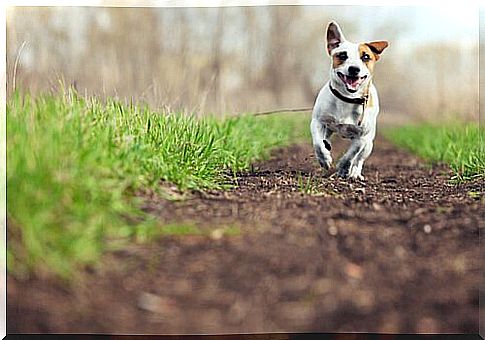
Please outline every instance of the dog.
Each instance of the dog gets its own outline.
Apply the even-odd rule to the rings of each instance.
[[[390,44],[386,41],[374,41],[362,43],[353,43],[346,40],[338,24],[333,21],[328,24],[326,31],[326,47],[331,60],[330,79],[321,89],[314,104],[310,126],[314,150],[317,160],[325,170],[329,170],[332,163],[330,137],[334,133],[351,140],[351,144],[347,151],[337,163],[337,175],[341,177],[363,180],[362,171],[364,162],[371,154],[376,131],[376,123],[379,110],[379,103],[377,91],[372,81],[375,63],[379,60],[381,54]]]

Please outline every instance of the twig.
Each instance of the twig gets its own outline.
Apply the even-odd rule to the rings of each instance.
[[[314,108],[310,107],[306,107],[308,108],[287,109],[280,109],[276,110],[259,112],[253,113],[254,116],[268,115],[276,113],[289,112],[303,112],[310,111]]]

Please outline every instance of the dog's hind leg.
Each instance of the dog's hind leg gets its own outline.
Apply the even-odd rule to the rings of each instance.
[[[348,150],[337,163],[337,174],[341,177],[347,178],[351,176],[351,170],[355,171],[354,169],[356,165],[357,156],[362,152],[366,144],[364,138],[354,138]]]
[[[332,163],[330,138],[333,132],[324,125],[318,120],[314,118],[311,122],[311,130],[315,155],[320,164],[324,169],[328,170]]]
[[[339,161],[337,165],[337,174],[342,177],[348,177],[352,178],[363,179],[361,173],[363,166],[364,161],[368,158],[372,150],[373,146],[373,142],[372,138],[366,137],[362,138],[357,138],[352,140],[352,143],[349,149]]]

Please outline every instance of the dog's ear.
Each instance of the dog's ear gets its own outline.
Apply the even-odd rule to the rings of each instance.
[[[367,42],[366,44],[371,50],[375,55],[377,60],[379,59],[379,55],[384,51],[385,47],[386,49],[389,45],[390,44],[386,41],[374,41],[370,42]]]
[[[327,51],[329,55],[333,49],[337,47],[344,41],[345,41],[345,38],[338,24],[334,21],[333,21],[328,24],[326,32],[327,44]]]

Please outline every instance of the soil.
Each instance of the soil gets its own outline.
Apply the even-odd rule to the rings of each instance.
[[[8,276],[8,332],[59,332],[151,334],[297,332],[382,332],[391,333],[440,332],[479,333],[479,230],[483,228],[482,216],[484,181],[450,184],[451,171],[444,165],[431,166],[379,137],[364,170],[365,181],[351,181],[323,174],[315,159],[310,145],[296,145],[275,151],[271,160],[255,164],[252,170],[237,175],[238,186],[232,190],[196,193],[189,200],[169,201],[152,194],[143,194],[144,209],[164,223],[192,223],[207,231],[206,235],[166,236],[154,242],[132,245],[104,256],[99,266],[86,271],[83,278],[69,285],[48,277],[32,277],[23,281]],[[223,231],[230,227],[237,231],[226,235]],[[338,144],[336,152],[344,150]]]

